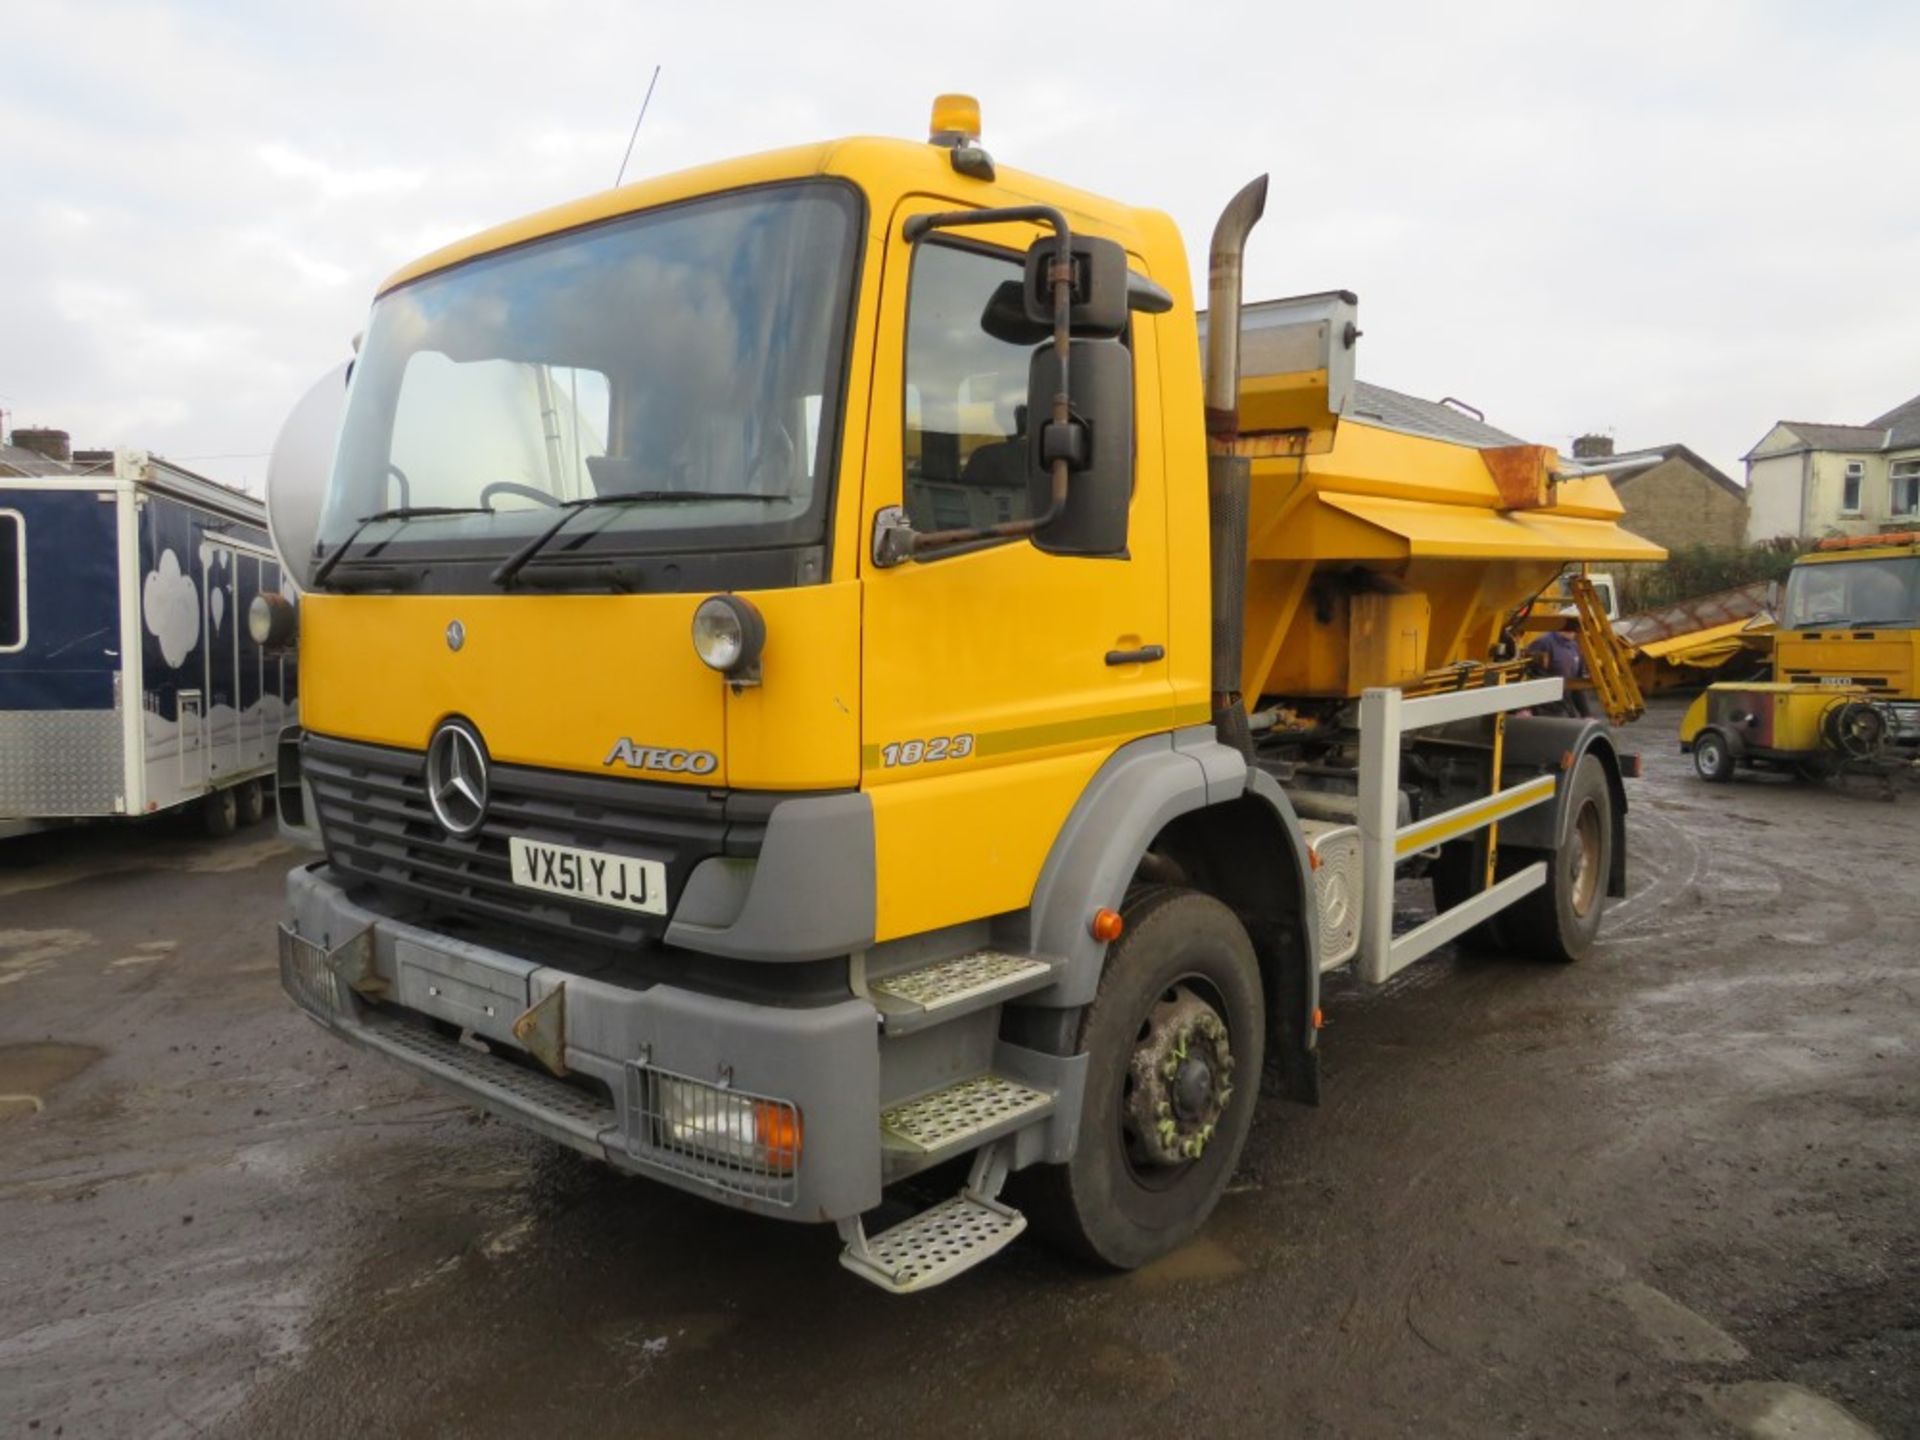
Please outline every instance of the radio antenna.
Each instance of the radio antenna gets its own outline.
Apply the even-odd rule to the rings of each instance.
[[[661,71],[661,66],[657,63],[653,71],[615,181],[616,188],[623,182],[624,174],[631,157],[638,133],[646,113]]]

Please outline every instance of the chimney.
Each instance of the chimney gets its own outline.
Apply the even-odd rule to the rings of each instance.
[[[1573,442],[1573,454],[1575,459],[1590,460],[1604,459],[1612,457],[1614,453],[1614,439],[1610,436],[1594,433],[1590,433],[1576,437]]]
[[[67,464],[71,459],[70,434],[64,430],[37,428],[15,428],[10,438],[13,445],[35,452],[47,459]]]

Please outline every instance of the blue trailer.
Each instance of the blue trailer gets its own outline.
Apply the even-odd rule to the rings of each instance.
[[[123,451],[88,465],[57,461],[0,468],[0,838],[68,821],[139,816],[196,804],[213,834],[260,818],[271,783],[277,735],[296,720],[296,658],[256,643],[246,623],[253,598],[283,589],[261,502],[155,458]]]

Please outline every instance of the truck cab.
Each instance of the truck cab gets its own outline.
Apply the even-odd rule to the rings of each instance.
[[[1847,769],[1882,773],[1911,767],[1920,755],[1920,533],[1896,533],[1827,539],[1793,563],[1780,599],[1771,681],[1756,685],[1715,684],[1697,697],[1682,721],[1681,740],[1703,780],[1730,780],[1741,767],[1788,769],[1816,779]]]
[[[1067,1245],[1106,1265],[1140,1265],[1194,1233],[1230,1178],[1267,1059],[1297,1099],[1313,1097],[1320,970],[1373,955],[1371,979],[1528,896],[1561,959],[1590,949],[1604,896],[1624,884],[1622,765],[1602,727],[1505,716],[1559,692],[1500,649],[1503,623],[1567,561],[1657,557],[1623,530],[1606,482],[1561,472],[1551,450],[1355,420],[1355,452],[1334,443],[1352,392],[1350,297],[1304,297],[1256,356],[1274,357],[1239,433],[1236,354],[1204,370],[1186,249],[1169,219],[997,166],[968,101],[944,96],[928,144],[867,138],[791,149],[632,184],[488,231],[406,267],[381,288],[348,382],[313,401],[333,457],[312,506],[280,486],[275,537],[303,585],[304,732],[288,742],[282,807],[325,857],[293,872],[280,947],[285,988],[313,1018],[500,1113],[616,1165],[760,1214],[840,1225],[848,1268],[894,1291],[937,1283],[1007,1244],[1027,1221],[1000,1193],[1014,1171]],[[1417,945],[1390,933],[1393,867],[1442,861],[1460,913]],[[957,1196],[875,1237],[861,1223],[889,1183],[957,1158],[972,1164]],[[1215,238],[1210,347],[1237,335],[1237,253],[1265,186],[1239,196]],[[1401,776],[1400,725],[1451,726],[1415,795]],[[1453,665],[1421,720],[1423,677]],[[1304,819],[1287,788],[1323,796]]]

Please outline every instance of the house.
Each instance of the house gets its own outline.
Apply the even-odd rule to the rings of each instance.
[[[1832,535],[1870,534],[1907,525],[1920,526],[1920,395],[1861,426],[1780,421],[1745,456],[1750,504],[1748,539],[1756,543],[1783,536],[1812,539]]]
[[[1738,546],[1746,543],[1748,524],[1747,489],[1683,444],[1669,444],[1615,453],[1610,437],[1588,434],[1574,440],[1574,456],[1577,461],[1609,464],[1612,485],[1625,510],[1624,527],[1671,550],[1694,546]]]

